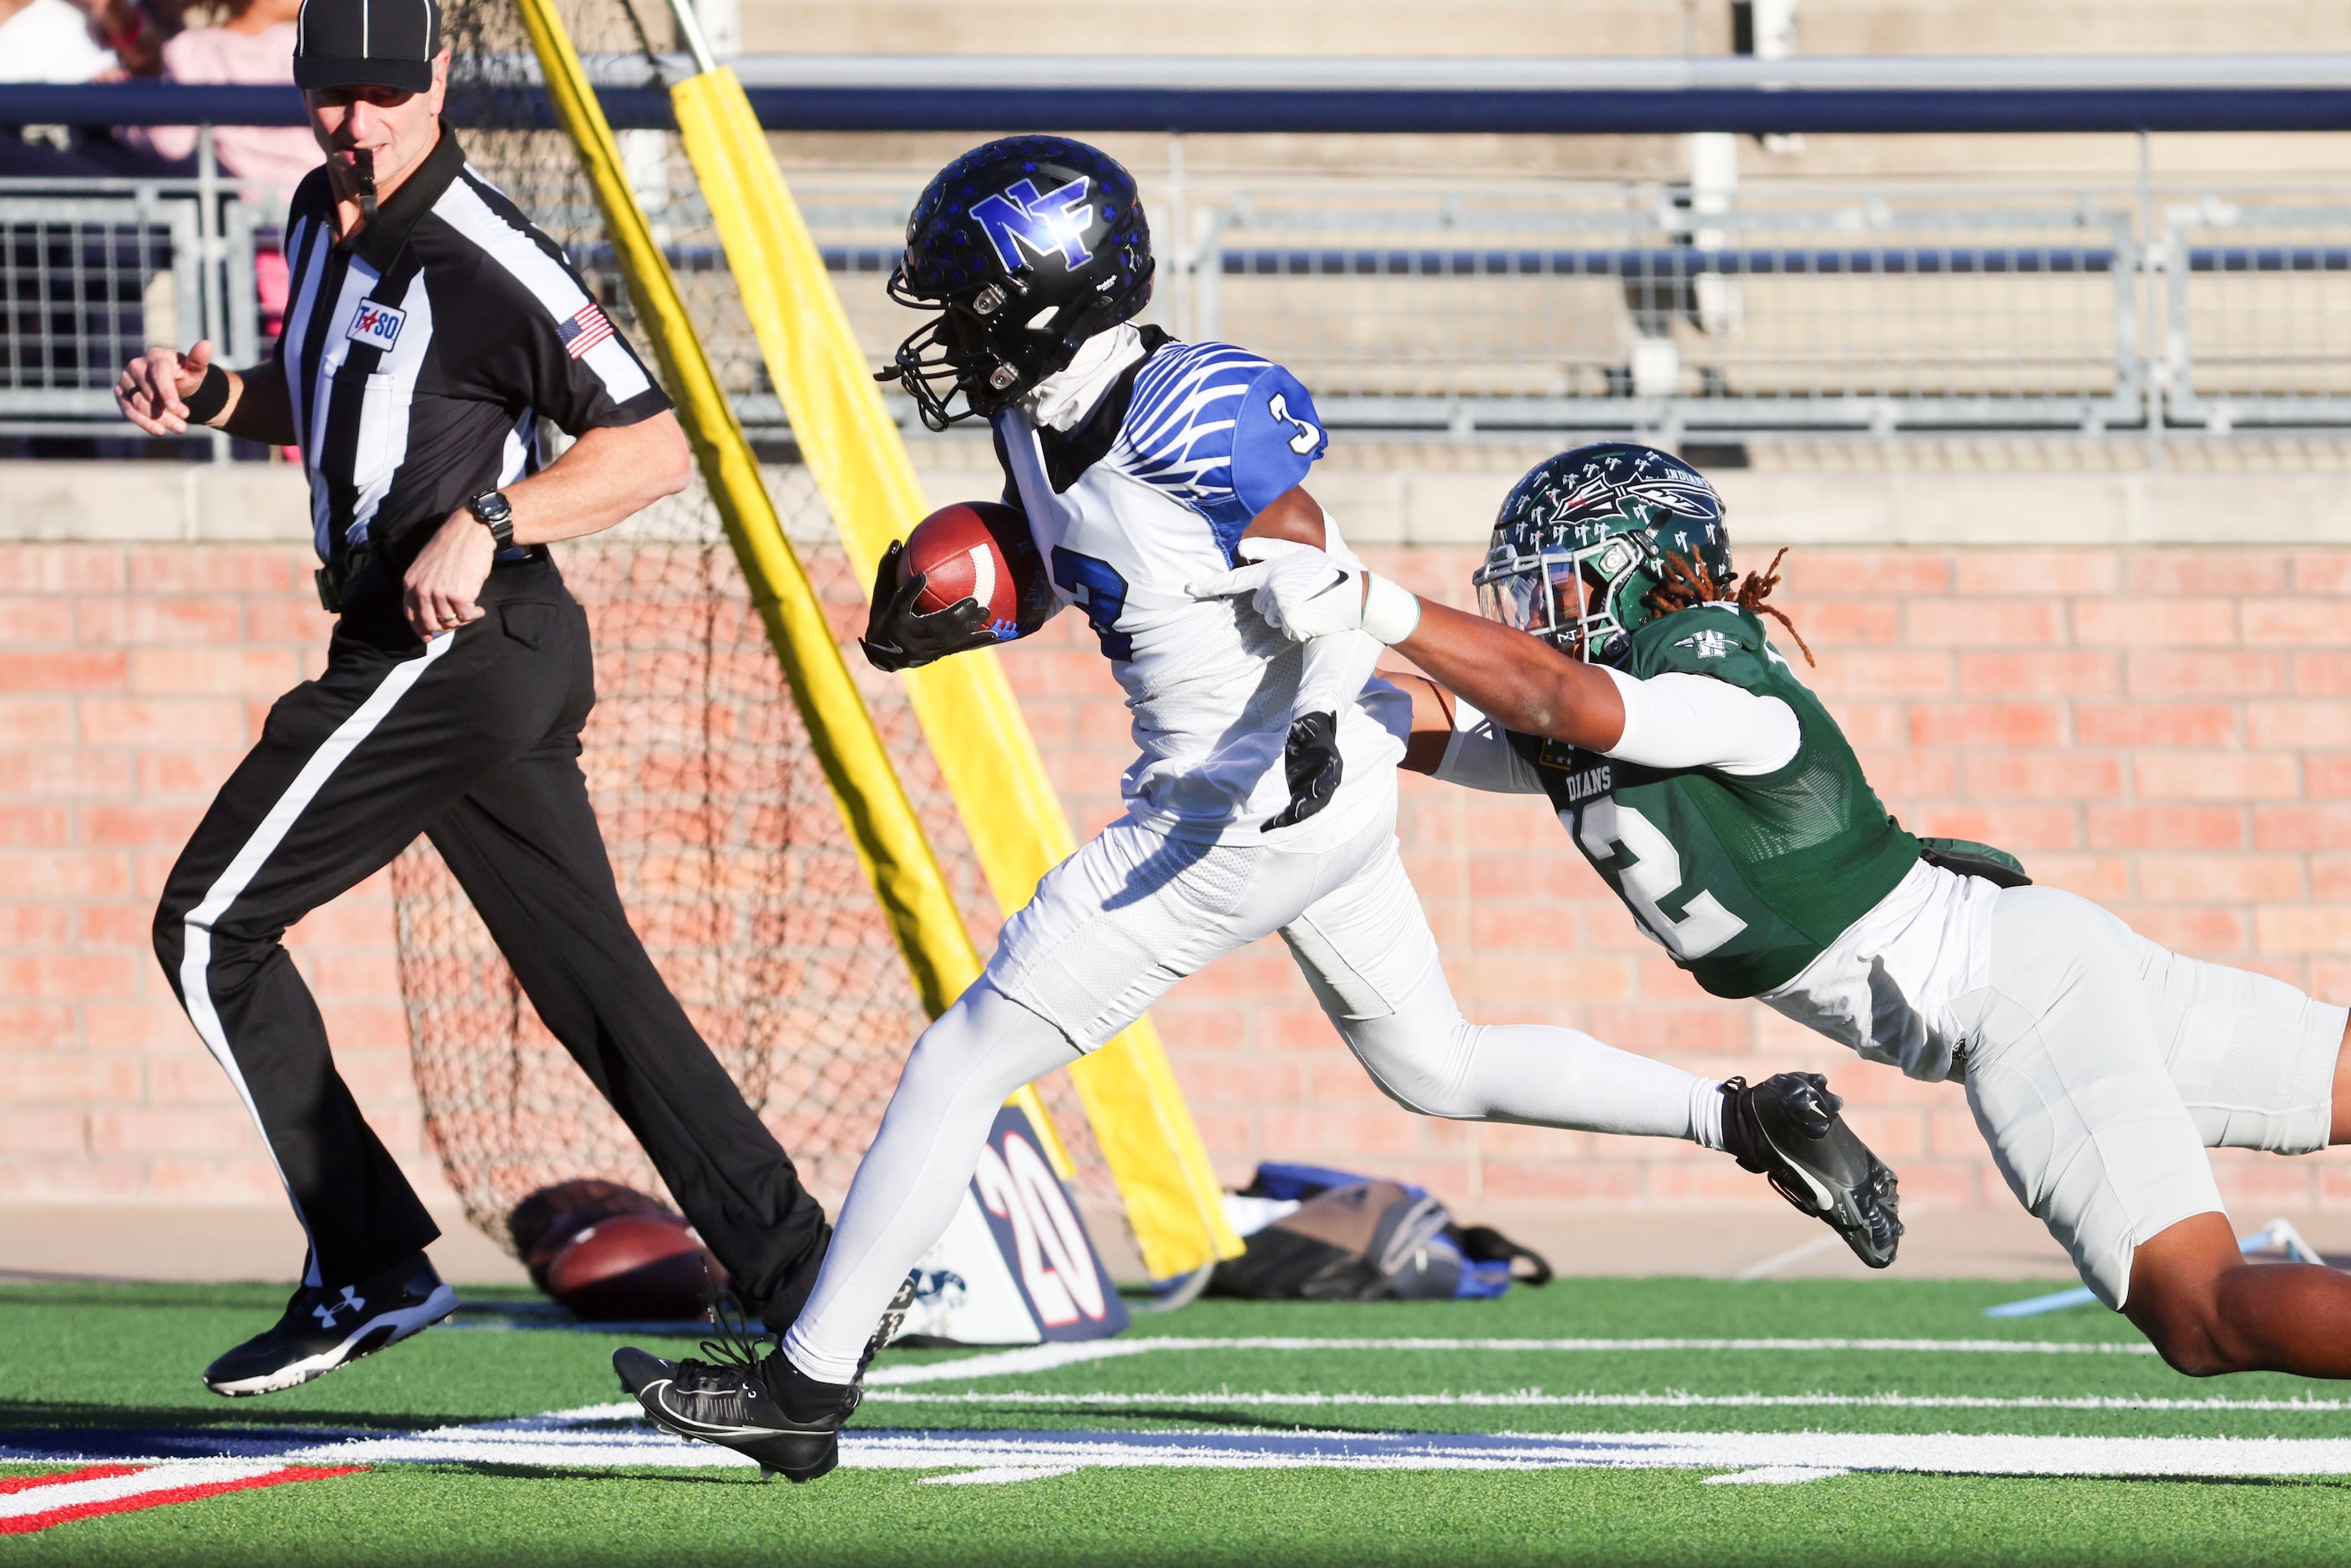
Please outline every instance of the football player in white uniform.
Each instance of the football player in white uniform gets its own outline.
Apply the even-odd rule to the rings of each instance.
[[[1286,370],[1228,344],[1183,344],[1132,321],[1148,301],[1153,269],[1146,223],[1130,174],[1098,150],[1057,137],[1016,137],[981,146],[942,171],[917,202],[892,296],[934,316],[902,345],[892,371],[935,428],[974,415],[991,420],[1010,502],[1023,511],[1060,601],[1082,610],[1127,696],[1140,755],[1123,779],[1128,813],[1051,872],[1006,927],[984,977],[922,1035],[847,1197],[815,1293],[775,1356],[674,1364],[632,1350],[615,1356],[623,1384],[667,1429],[735,1447],[796,1480],[824,1473],[885,1308],[950,1220],[1006,1096],[1117,1034],[1176,981],[1225,953],[1279,930],[1340,1035],[1388,1094],[1422,1113],[1679,1138],[1729,1151],[1880,1268],[1892,1260],[1900,1231],[1894,1179],[1837,1118],[1838,1103],[1815,1074],[1721,1083],[1614,1049],[1565,1027],[1469,1025],[1456,1006],[1395,840],[1396,781],[1412,703],[1372,674],[1381,645],[1361,634],[1299,647],[1240,601],[1193,598],[1190,583],[1234,566],[1244,537],[1294,539],[1354,559],[1301,482],[1326,444],[1310,393]],[[897,670],[1013,635],[970,600],[923,616],[896,547],[882,563],[864,649],[880,667]]]
[[[1772,570],[1735,580],[1719,497],[1703,476],[1667,453],[1614,442],[1566,452],[1535,467],[1505,500],[1478,584],[1485,620],[1427,602],[1355,565],[1292,543],[1252,541],[1267,559],[1198,585],[1203,593],[1249,593],[1262,614],[1301,638],[1374,633],[1435,678],[1397,674],[1416,696],[1416,767],[1473,788],[1547,795],[1579,848],[1650,936],[1712,994],[1751,998],[1917,1080],[1959,1082],[1996,1164],[2017,1197],[2066,1249],[2095,1295],[2130,1318],[2174,1368],[2197,1375],[2256,1369],[2351,1378],[2351,1277],[2325,1267],[2246,1265],[2229,1226],[2205,1148],[2229,1146],[2297,1155],[2351,1141],[2351,1014],[2277,979],[2169,953],[2086,899],[2031,884],[2015,859],[1984,845],[1912,836],[1886,813],[1834,721],[1765,633]]]

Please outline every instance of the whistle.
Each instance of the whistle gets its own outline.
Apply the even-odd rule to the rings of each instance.
[[[371,225],[375,222],[378,214],[378,200],[371,150],[362,148],[354,150],[354,171],[358,186],[358,197],[363,222]]]

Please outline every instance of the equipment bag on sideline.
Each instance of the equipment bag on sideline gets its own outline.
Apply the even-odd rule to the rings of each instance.
[[[1264,1164],[1247,1188],[1227,1197],[1228,1215],[1245,1239],[1245,1255],[1217,1264],[1208,1292],[1263,1300],[1365,1301],[1494,1298],[1505,1293],[1515,1277],[1538,1287],[1553,1277],[1546,1260],[1487,1227],[1458,1228],[1442,1204],[1423,1187],[1308,1166]],[[1529,1266],[1521,1275],[1513,1267],[1520,1260]]]

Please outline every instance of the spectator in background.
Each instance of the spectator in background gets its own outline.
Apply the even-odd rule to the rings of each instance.
[[[85,83],[118,72],[121,68],[114,54],[96,39],[89,15],[68,0],[0,0],[0,82],[65,84]]]
[[[230,0],[222,23],[182,31],[162,46],[162,68],[164,78],[192,84],[291,85],[299,0]],[[282,207],[301,178],[324,160],[312,132],[302,127],[223,126],[215,129],[215,145],[220,164],[233,176],[279,187],[261,198],[268,206]],[[162,157],[175,162],[193,155],[198,133],[193,127],[156,127],[138,138]],[[62,5],[65,0],[34,0]]]
[[[179,32],[162,46],[162,71],[166,79],[196,84],[291,85],[300,0],[229,0],[223,21]],[[221,126],[214,128],[214,144],[219,163],[230,175],[272,187],[248,195],[266,209],[283,210],[298,181],[324,161],[316,138],[307,127]],[[260,248],[255,257],[256,288],[265,336],[275,337],[282,322],[288,292],[288,270],[284,256],[273,248]],[[193,158],[199,134],[194,127],[160,127],[128,134],[131,141],[174,163]]]

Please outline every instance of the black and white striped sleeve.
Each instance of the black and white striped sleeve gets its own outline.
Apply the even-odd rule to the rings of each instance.
[[[465,312],[480,322],[479,351],[468,356],[467,378],[479,383],[460,391],[530,409],[576,437],[589,429],[632,424],[672,407],[671,402],[559,250],[500,199],[496,206],[472,181],[460,177],[435,204],[434,214],[451,224],[482,256]]]

